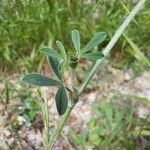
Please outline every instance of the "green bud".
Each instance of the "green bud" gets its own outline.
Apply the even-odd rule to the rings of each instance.
[[[70,57],[70,59],[69,66],[74,69],[76,68],[78,64],[78,60],[77,56],[72,54]]]

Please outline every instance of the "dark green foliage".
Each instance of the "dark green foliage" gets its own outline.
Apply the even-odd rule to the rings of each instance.
[[[93,61],[97,61],[95,60],[104,58],[104,54],[103,56],[102,52],[92,52],[92,49],[99,45],[102,41],[103,42],[106,37],[106,35],[104,32],[100,32],[94,35],[90,41],[85,47],[84,49],[80,51],[80,36],[79,31],[75,29],[71,33],[72,41],[74,45],[75,49],[74,50],[71,54],[68,54],[61,41],[56,41],[56,43],[60,51],[61,52],[57,52],[57,51],[47,47],[45,48],[41,48],[40,51],[48,56],[48,61],[53,71],[60,81],[55,80],[38,74],[30,74],[23,77],[22,81],[29,84],[39,86],[59,86],[59,88],[56,94],[56,104],[59,115],[63,115],[65,112],[67,108],[68,104],[68,99],[65,87],[64,86],[65,84],[63,80],[63,74],[66,68],[68,69],[68,66],[72,71],[76,68],[78,64],[80,59],[84,58]],[[78,93],[76,90],[75,93],[69,94],[72,95],[76,95],[75,99],[71,96],[71,99],[72,97],[75,104],[78,100]]]
[[[54,80],[42,75],[36,74],[31,74],[24,76],[22,79],[23,82],[33,85],[40,86],[57,86],[61,84],[59,81]]]
[[[67,108],[68,104],[68,99],[65,87],[64,86],[60,86],[60,87],[57,92],[55,97],[56,103],[57,108],[59,115],[63,115],[65,112]]]
[[[106,33],[102,32],[100,32],[94,35],[88,43],[84,48],[80,50],[80,36],[79,31],[75,29],[76,30],[73,30],[71,34],[72,40],[73,43],[75,48],[76,52],[74,52],[74,53],[70,55],[70,65],[72,68],[76,68],[77,65],[80,58],[84,58],[92,61],[97,61],[95,60],[102,59],[104,57],[105,57],[102,52],[92,52],[93,49],[105,40],[106,36]]]
[[[82,58],[92,61],[105,58],[102,52],[96,51],[97,49],[102,50],[111,38],[114,32],[133,6],[135,5],[133,0],[115,0],[110,3],[110,0],[91,1],[89,4],[85,4],[83,0],[73,1],[65,1],[63,4],[62,1],[42,0],[38,3],[34,0],[30,1],[20,1],[16,0],[14,1],[2,0],[0,8],[0,30],[1,36],[0,41],[1,45],[0,50],[0,64],[2,64],[2,72],[6,68],[7,64],[11,64],[11,68],[17,68],[18,66],[24,71],[32,71],[36,69],[34,64],[43,64],[45,58],[36,51],[43,45],[48,45],[53,48],[53,44],[56,39],[63,39],[66,45],[65,49],[63,45],[60,41],[56,43],[61,53],[50,48],[44,48],[40,50],[48,56],[49,62],[56,76],[58,77],[59,81],[37,74],[26,75],[23,79],[23,81],[30,84],[40,86],[58,86],[59,88],[56,97],[56,103],[59,115],[63,115],[67,109],[68,101],[67,96],[68,92],[65,88],[65,84],[63,78],[63,74],[65,70],[69,71],[76,68]],[[91,131],[87,131],[82,135],[78,136],[75,142],[84,146],[83,150],[88,148],[84,145],[88,141],[94,147],[93,149],[105,148],[116,149],[120,145],[128,149],[135,149],[135,144],[132,137],[129,135],[133,134],[133,136],[137,135],[139,131],[133,132],[129,134],[127,129],[133,129],[136,122],[132,125],[130,118],[131,116],[123,110],[123,116],[117,108],[107,104],[108,105],[98,108],[101,115],[93,116],[94,123],[88,124],[88,129]],[[137,27],[128,28],[126,38],[120,40],[115,48],[115,55],[117,50],[119,50],[119,54],[125,54],[127,59],[132,61],[134,57],[142,64],[149,66],[149,60],[144,56],[144,52],[149,57],[149,23],[150,17],[149,8],[149,1],[146,5],[146,9],[135,19],[133,25]],[[29,120],[33,121],[36,118],[37,110],[33,107],[36,106],[35,100],[32,104],[27,99],[23,112],[27,121]],[[82,44],[80,44],[80,35],[78,30],[73,30],[71,36],[74,47],[72,49],[67,31],[75,27],[82,30],[81,39],[86,38]],[[93,34],[105,30],[109,35],[107,41],[102,45],[98,46],[106,37],[105,33],[103,34],[97,33],[90,41],[86,46],[86,42]],[[11,96],[9,85],[5,84],[6,96],[6,104],[8,103]],[[144,130],[141,134],[149,135],[148,128],[144,126]],[[148,105],[144,98],[141,98],[136,99]],[[74,99],[78,101],[78,91]],[[94,15],[97,11],[99,16],[95,18]],[[17,130],[19,126],[14,126]],[[97,128],[97,125],[103,128]],[[38,71],[41,69],[38,66]]]
[[[49,62],[51,66],[53,71],[57,77],[61,80],[62,80],[62,72],[61,67],[62,67],[64,62],[62,61],[64,60],[56,59],[54,58],[49,56],[48,59]]]

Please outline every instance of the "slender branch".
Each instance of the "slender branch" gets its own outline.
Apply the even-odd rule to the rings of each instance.
[[[114,46],[118,40],[121,36],[123,32],[124,32],[126,28],[129,24],[134,18],[135,16],[144,5],[144,3],[147,1],[145,0],[140,0],[138,3],[130,13],[123,23],[122,24],[115,33],[113,37],[109,43],[106,47],[103,52],[104,55],[107,56]],[[101,59],[97,61],[89,73],[81,87],[79,91],[79,95],[81,94],[86,87],[88,83],[89,83],[91,79],[94,75],[98,69],[101,64],[103,63],[104,59]]]
[[[71,112],[74,107],[74,106],[72,103],[67,109],[65,113],[62,117],[54,133],[51,138],[50,143],[50,150],[51,150],[56,140],[61,133],[62,130],[65,125],[67,120],[70,115]]]
[[[44,86],[43,90],[44,102],[42,108],[43,117],[44,119],[43,118],[44,122],[44,130],[45,128],[44,132],[45,130],[44,134],[44,138],[45,150],[49,149],[50,134],[49,129],[49,115],[48,106],[48,102],[46,94],[46,89]]]
[[[135,16],[143,6],[146,1],[147,0],[140,0],[133,10],[131,12],[129,15],[122,24],[116,32],[114,36],[109,43],[103,52],[105,56],[107,56],[118,40],[126,28],[129,24],[134,18]],[[66,123],[67,120],[70,115],[71,112],[74,107],[74,105],[71,105],[71,106],[67,108],[66,112],[62,117],[56,129],[56,130],[52,136],[50,142],[50,149],[52,149],[53,145],[60,134],[63,128]],[[101,59],[97,61],[90,71],[88,75],[82,85],[80,89],[79,90],[79,94],[80,96],[82,92],[83,92],[87,85],[90,81],[98,69],[100,65],[104,62],[105,58],[103,59]]]
[[[81,95],[84,90],[87,86],[90,81],[96,72],[97,70],[104,61],[105,60],[105,56],[103,59],[101,59],[95,63],[93,67],[91,69],[89,73],[81,86],[79,90],[79,95]]]

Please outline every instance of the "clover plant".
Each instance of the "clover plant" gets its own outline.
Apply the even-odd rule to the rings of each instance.
[[[143,6],[145,4],[146,0],[140,0],[133,9],[116,31],[114,35],[111,40],[103,51],[104,52],[94,51],[93,49],[105,40],[106,36],[107,35],[103,32],[96,33],[87,44],[84,48],[81,48],[79,32],[77,30],[73,30],[71,34],[71,38],[74,46],[74,49],[72,53],[68,53],[61,42],[57,41],[56,43],[60,51],[61,52],[58,52],[50,48],[46,47],[41,49],[40,51],[47,55],[48,55],[48,60],[53,70],[53,71],[57,77],[57,80],[42,75],[36,74],[30,74],[23,77],[22,81],[29,84],[39,86],[57,86],[58,90],[55,97],[56,103],[57,108],[59,115],[62,115],[54,132],[51,136],[49,133],[49,121],[48,116],[49,114],[46,107],[44,107],[43,107],[43,110],[45,110],[44,108],[46,108],[46,111],[44,112],[46,117],[42,120],[44,121],[45,118],[45,123],[46,125],[45,130],[47,135],[45,138],[45,149],[47,150],[51,150],[55,142],[61,133],[62,130],[65,125],[68,118],[69,117],[72,110],[79,99],[79,97],[86,87],[100,66],[108,55],[129,24],[134,18],[135,16],[140,10]],[[74,83],[71,83],[71,85],[67,85],[64,81],[64,73],[66,70],[70,70],[74,73],[74,70],[77,66],[80,59],[87,59],[91,61],[94,61],[94,64],[91,68],[91,69],[86,76],[79,90],[74,86]],[[47,105],[47,101],[45,101],[45,105]]]
[[[78,94],[76,88],[75,86],[74,88],[74,83],[70,83],[73,84],[71,86],[67,85],[64,81],[64,72],[67,70],[73,70],[77,67],[78,63],[81,59],[87,59],[91,61],[97,61],[95,60],[104,58],[104,56],[102,52],[93,50],[93,49],[104,41],[107,35],[103,32],[96,33],[86,45],[84,48],[81,48],[79,31],[75,29],[71,33],[71,37],[74,47],[71,53],[68,52],[60,41],[56,41],[57,47],[58,45],[59,52],[51,48],[47,47],[41,48],[40,51],[48,56],[48,61],[51,67],[57,78],[58,79],[54,79],[38,74],[30,74],[23,77],[22,81],[29,84],[37,86],[57,86],[58,90],[55,96],[55,98],[57,109],[59,115],[63,115],[65,112],[68,106],[68,95],[71,95],[72,92],[76,93],[77,96]],[[69,92],[70,94],[67,93]]]

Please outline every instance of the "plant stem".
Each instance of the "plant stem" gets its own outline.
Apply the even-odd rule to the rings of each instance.
[[[44,94],[44,102],[42,108],[43,115],[44,125],[44,141],[45,147],[44,145],[45,149],[45,150],[49,150],[49,143],[50,139],[49,124],[49,118],[48,103],[47,96],[46,95],[46,91],[45,87],[43,88]]]
[[[101,59],[94,64],[89,73],[86,77],[84,81],[79,90],[79,95],[81,95],[84,90],[87,86],[90,81],[96,72],[97,70],[104,61],[105,60],[105,56],[103,59]]]
[[[65,113],[62,117],[61,119],[60,117],[60,121],[54,133],[51,138],[50,143],[50,150],[52,149],[53,145],[60,134],[62,130],[65,125],[68,118],[71,112],[75,105],[71,104],[67,109]]]
[[[118,40],[121,36],[123,32],[124,32],[126,28],[129,24],[134,18],[135,16],[143,6],[146,1],[147,0],[140,0],[136,6],[134,8],[129,14],[128,16],[118,29],[115,33],[113,37],[104,50],[103,53],[105,56],[106,57],[114,46]],[[97,61],[89,73],[81,87],[79,91],[79,95],[81,94],[86,87],[88,83],[89,83],[91,79],[94,75],[98,69],[101,64],[103,63],[104,59],[101,59]]]
[[[129,15],[122,24],[116,32],[114,36],[109,43],[103,52],[105,56],[107,56],[118,40],[126,28],[129,24],[134,18],[135,16],[143,6],[146,1],[147,0],[140,0],[133,10],[131,12]],[[62,117],[59,122],[57,127],[56,130],[52,136],[50,140],[50,149],[52,149],[53,145],[58,137],[60,135],[63,128],[66,123],[67,120],[71,112],[74,107],[74,105],[71,105],[71,106],[67,108],[66,112]],[[82,85],[80,89],[79,90],[79,95],[81,95],[84,90],[98,69],[100,65],[104,62],[105,58],[98,60],[90,71],[88,75]]]

